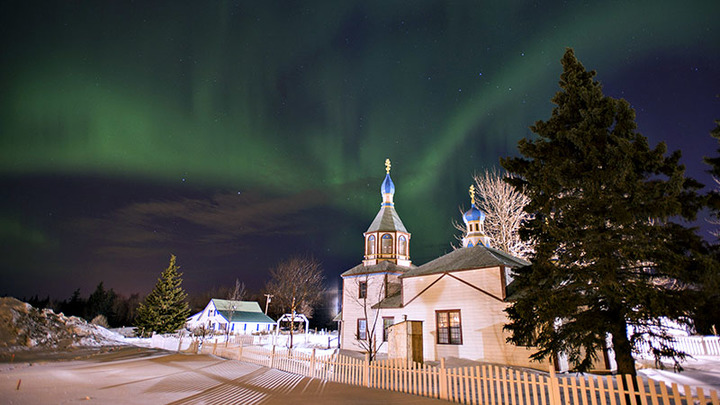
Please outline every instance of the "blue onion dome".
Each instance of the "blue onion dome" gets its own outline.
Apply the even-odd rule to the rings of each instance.
[[[393,182],[388,172],[381,186],[381,194],[394,194],[395,192],[395,187]]]
[[[395,187],[393,183],[389,174],[390,172],[391,164],[389,159],[386,159],[385,163],[386,169],[386,176],[381,186],[381,195],[390,194],[395,194]]]
[[[475,204],[475,190],[474,185],[470,185],[469,192],[471,199],[471,207],[468,211],[463,214],[463,219],[466,224],[471,221],[478,221],[482,222],[485,218],[485,213],[478,209]]]
[[[485,217],[485,215],[482,211],[478,209],[474,203],[472,203],[471,207],[468,211],[464,213],[463,218],[463,219],[466,224],[471,221],[480,221],[480,222],[484,221]]]

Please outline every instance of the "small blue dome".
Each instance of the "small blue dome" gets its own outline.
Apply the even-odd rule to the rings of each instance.
[[[472,204],[470,210],[464,213],[463,218],[464,222],[467,223],[471,221],[484,221],[485,217],[485,214],[474,205],[476,204]]]
[[[385,178],[381,186],[381,193],[382,195],[387,194],[394,194],[395,192],[395,188],[394,184],[391,179],[389,173],[387,173]]]

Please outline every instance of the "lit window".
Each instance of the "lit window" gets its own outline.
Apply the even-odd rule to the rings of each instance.
[[[383,317],[383,341],[388,341],[389,331],[389,327],[393,325],[394,321],[394,317]]]
[[[405,237],[404,236],[400,236],[399,239],[399,246],[398,253],[401,255],[407,255],[407,241]]]
[[[393,237],[389,234],[384,234],[382,237],[382,247],[381,245],[382,250],[381,253],[384,254],[392,254],[393,252]]]
[[[364,299],[367,298],[367,282],[365,281],[361,281],[360,283],[359,281],[358,292],[358,298]]]
[[[365,319],[358,319],[357,322],[357,333],[356,335],[358,340],[366,340],[367,338],[367,320]]]
[[[437,341],[438,344],[451,344],[458,345],[462,344],[461,320],[460,315],[460,310],[450,310],[446,311],[436,311]]]
[[[375,253],[375,237],[374,235],[370,235],[367,240],[367,244],[366,251],[368,255],[374,255]]]

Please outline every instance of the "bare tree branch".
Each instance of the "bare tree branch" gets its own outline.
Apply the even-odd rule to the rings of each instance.
[[[366,323],[366,337],[362,340],[358,333],[355,334],[359,346],[366,352],[370,354],[370,361],[374,360],[379,350],[385,342],[377,337],[378,325],[380,318],[381,312],[379,308],[371,308],[384,299],[387,287],[386,281],[376,278],[372,278],[367,275],[363,277],[354,278],[357,285],[356,291],[360,290],[360,283],[366,283],[366,294],[361,299],[357,294],[353,296],[353,302],[362,309]],[[371,292],[375,293],[370,297]],[[382,322],[380,327],[383,327]]]
[[[487,214],[485,219],[484,226],[485,233],[491,238],[491,244],[500,249],[521,258],[527,258],[532,251],[532,243],[521,240],[518,231],[522,223],[531,219],[531,215],[523,210],[530,200],[526,195],[518,191],[503,179],[512,177],[506,172],[493,169],[492,171],[486,170],[481,174],[474,174],[474,180],[477,197],[477,207]],[[466,230],[464,225],[454,222],[454,227],[462,232],[460,239],[465,236]]]
[[[324,279],[319,262],[311,257],[296,256],[278,264],[275,268],[270,271],[271,279],[266,286],[266,291],[274,296],[275,307],[286,313],[292,314],[293,320],[297,313],[302,313],[311,318],[314,308],[321,299],[324,291],[323,281]],[[291,325],[290,345],[292,348],[292,336],[293,328]]]

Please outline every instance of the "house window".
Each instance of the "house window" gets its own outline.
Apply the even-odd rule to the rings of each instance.
[[[375,237],[374,235],[370,235],[367,240],[367,242],[366,251],[368,255],[374,255],[375,253]]]
[[[381,246],[382,250],[381,253],[384,254],[392,254],[393,252],[393,237],[389,234],[384,234],[382,237],[382,241]]]
[[[359,281],[358,292],[358,298],[363,299],[367,298],[367,282],[365,281],[361,281],[360,283]]]
[[[436,311],[437,343],[440,344],[449,344],[462,345],[462,340],[461,323],[460,310],[447,310],[445,311]]]
[[[356,335],[358,340],[367,340],[367,320],[362,318],[357,320],[357,333]]]
[[[399,238],[399,242],[398,253],[401,255],[407,255],[407,241],[405,237],[404,236],[400,236]]]
[[[383,317],[383,340],[384,342],[388,341],[389,331],[389,327],[393,325],[394,321],[394,317]]]

